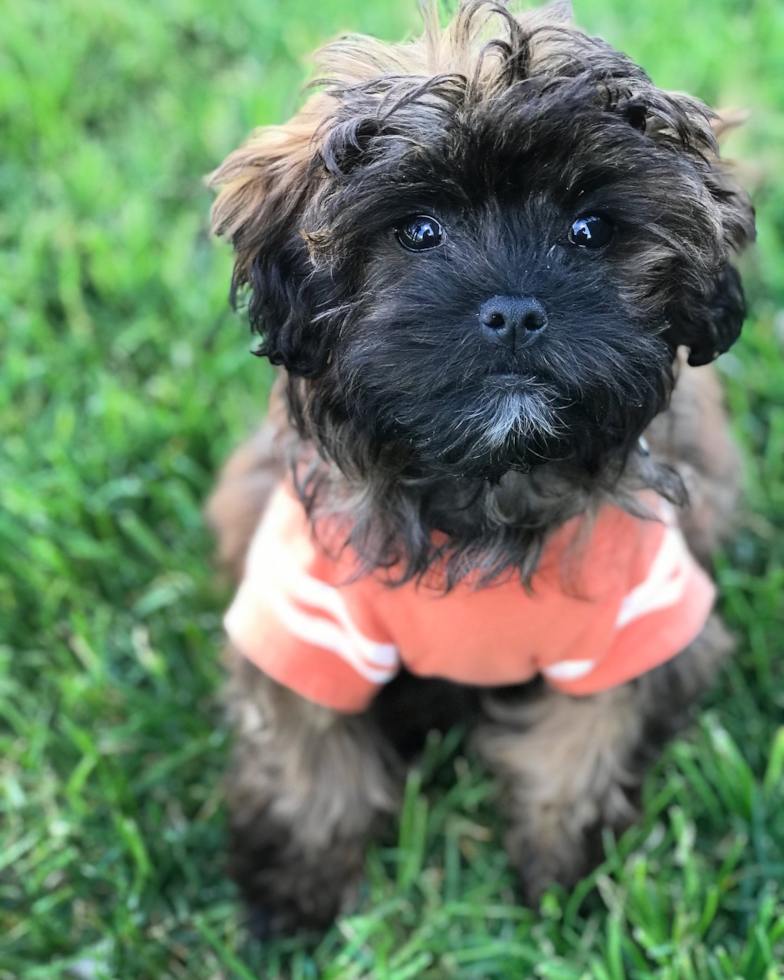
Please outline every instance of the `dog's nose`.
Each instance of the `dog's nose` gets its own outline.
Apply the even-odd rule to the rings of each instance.
[[[479,316],[482,331],[485,337],[492,342],[511,348],[526,346],[542,333],[547,324],[547,317],[545,309],[539,301],[533,297],[511,296],[495,296],[481,306]]]

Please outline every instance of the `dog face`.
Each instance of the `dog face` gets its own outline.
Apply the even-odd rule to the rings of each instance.
[[[391,48],[368,39],[348,39],[325,50],[325,86],[289,125],[264,132],[228,158],[213,178],[223,189],[214,209],[214,228],[232,239],[237,258],[233,288],[248,289],[251,324],[264,338],[259,351],[287,369],[292,410],[300,429],[346,470],[363,473],[385,462],[403,473],[499,478],[507,471],[563,459],[589,471],[629,451],[647,424],[667,403],[676,348],[687,346],[693,365],[711,361],[737,338],[743,319],[743,297],[729,257],[754,235],[750,202],[720,165],[709,110],[689,97],[662,92],[624,55],[566,25],[562,5],[520,18],[485,0],[468,0],[443,34],[432,9],[424,40]]]

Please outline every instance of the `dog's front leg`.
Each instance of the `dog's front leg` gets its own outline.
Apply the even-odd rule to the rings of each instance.
[[[301,929],[322,929],[354,898],[362,872],[365,846],[381,815],[394,810],[399,791],[394,766],[367,716],[345,716],[314,704],[275,683],[239,654],[229,650],[230,669],[229,702],[235,737],[233,761],[228,783],[230,838],[230,869],[248,904],[252,929],[261,936],[289,933]]]
[[[688,708],[710,683],[731,646],[723,626],[715,615],[692,645],[670,661],[634,681],[590,697],[573,697],[545,688],[538,698],[515,701],[489,694],[484,701],[485,721],[476,732],[479,751],[499,779],[510,822],[506,848],[521,880],[524,897],[532,905],[554,880],[569,888],[603,859],[602,828],[620,833],[635,820],[643,775],[666,741],[688,718]]]

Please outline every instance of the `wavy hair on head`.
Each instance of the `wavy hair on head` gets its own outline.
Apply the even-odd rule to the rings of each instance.
[[[330,43],[317,55],[315,89],[289,123],[259,129],[212,174],[209,182],[220,190],[213,207],[212,230],[232,242],[235,257],[231,297],[247,300],[251,328],[262,338],[257,352],[285,369],[288,412],[296,434],[295,460],[309,462],[301,493],[312,510],[353,511],[352,545],[372,565],[403,563],[408,577],[425,572],[432,561],[433,500],[456,496],[452,513],[482,511],[451,534],[458,577],[479,559],[494,570],[513,566],[530,572],[547,529],[577,511],[593,493],[621,498],[622,461],[642,429],[667,404],[677,349],[685,346],[691,365],[708,363],[735,342],[744,318],[743,292],[731,259],[754,237],[753,208],[717,150],[721,120],[697,98],[659,89],[630,58],[572,26],[570,4],[561,2],[523,14],[496,0],[461,0],[451,21],[442,27],[437,2],[424,3],[424,35],[399,44],[353,35]],[[373,330],[389,335],[378,300],[379,265],[372,266],[373,242],[389,238],[401,201],[451,200],[463,215],[515,182],[523,159],[533,198],[550,195],[554,208],[574,205],[574,183],[587,173],[594,184],[612,172],[615,209],[624,214],[633,201],[645,241],[614,258],[621,301],[642,323],[634,350],[623,335],[593,342],[580,359],[551,345],[548,369],[571,377],[573,391],[601,385],[612,406],[597,425],[558,417],[558,403],[547,392],[522,400],[497,397],[498,412],[469,426],[458,398],[426,409],[429,361],[415,365],[426,375],[410,404],[392,403],[392,392],[411,389],[411,351],[402,344],[382,357]],[[470,459],[491,456],[508,433],[554,439],[570,427],[582,468],[528,475],[526,513],[495,458],[491,477],[471,481]],[[470,267],[464,265],[452,293],[473,274],[493,277],[486,258],[503,236]],[[382,362],[399,373],[375,379],[374,400],[360,391],[370,369]],[[344,354],[347,337],[358,335],[364,354],[347,367]],[[659,472],[657,488],[675,498],[678,480]],[[421,437],[398,438],[402,423]],[[431,466],[410,467],[415,451]],[[628,170],[616,166],[617,152],[624,152]],[[453,260],[452,272],[475,254]],[[577,287],[592,287],[589,272]]]

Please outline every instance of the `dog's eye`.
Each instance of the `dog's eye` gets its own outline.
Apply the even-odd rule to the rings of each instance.
[[[418,215],[408,219],[394,231],[398,242],[405,248],[412,251],[422,251],[431,249],[440,245],[444,238],[444,230],[438,221],[430,216]]]
[[[576,220],[569,230],[568,239],[571,244],[581,248],[592,250],[602,249],[610,242],[613,237],[615,229],[612,223],[606,219],[598,216],[586,216]]]

